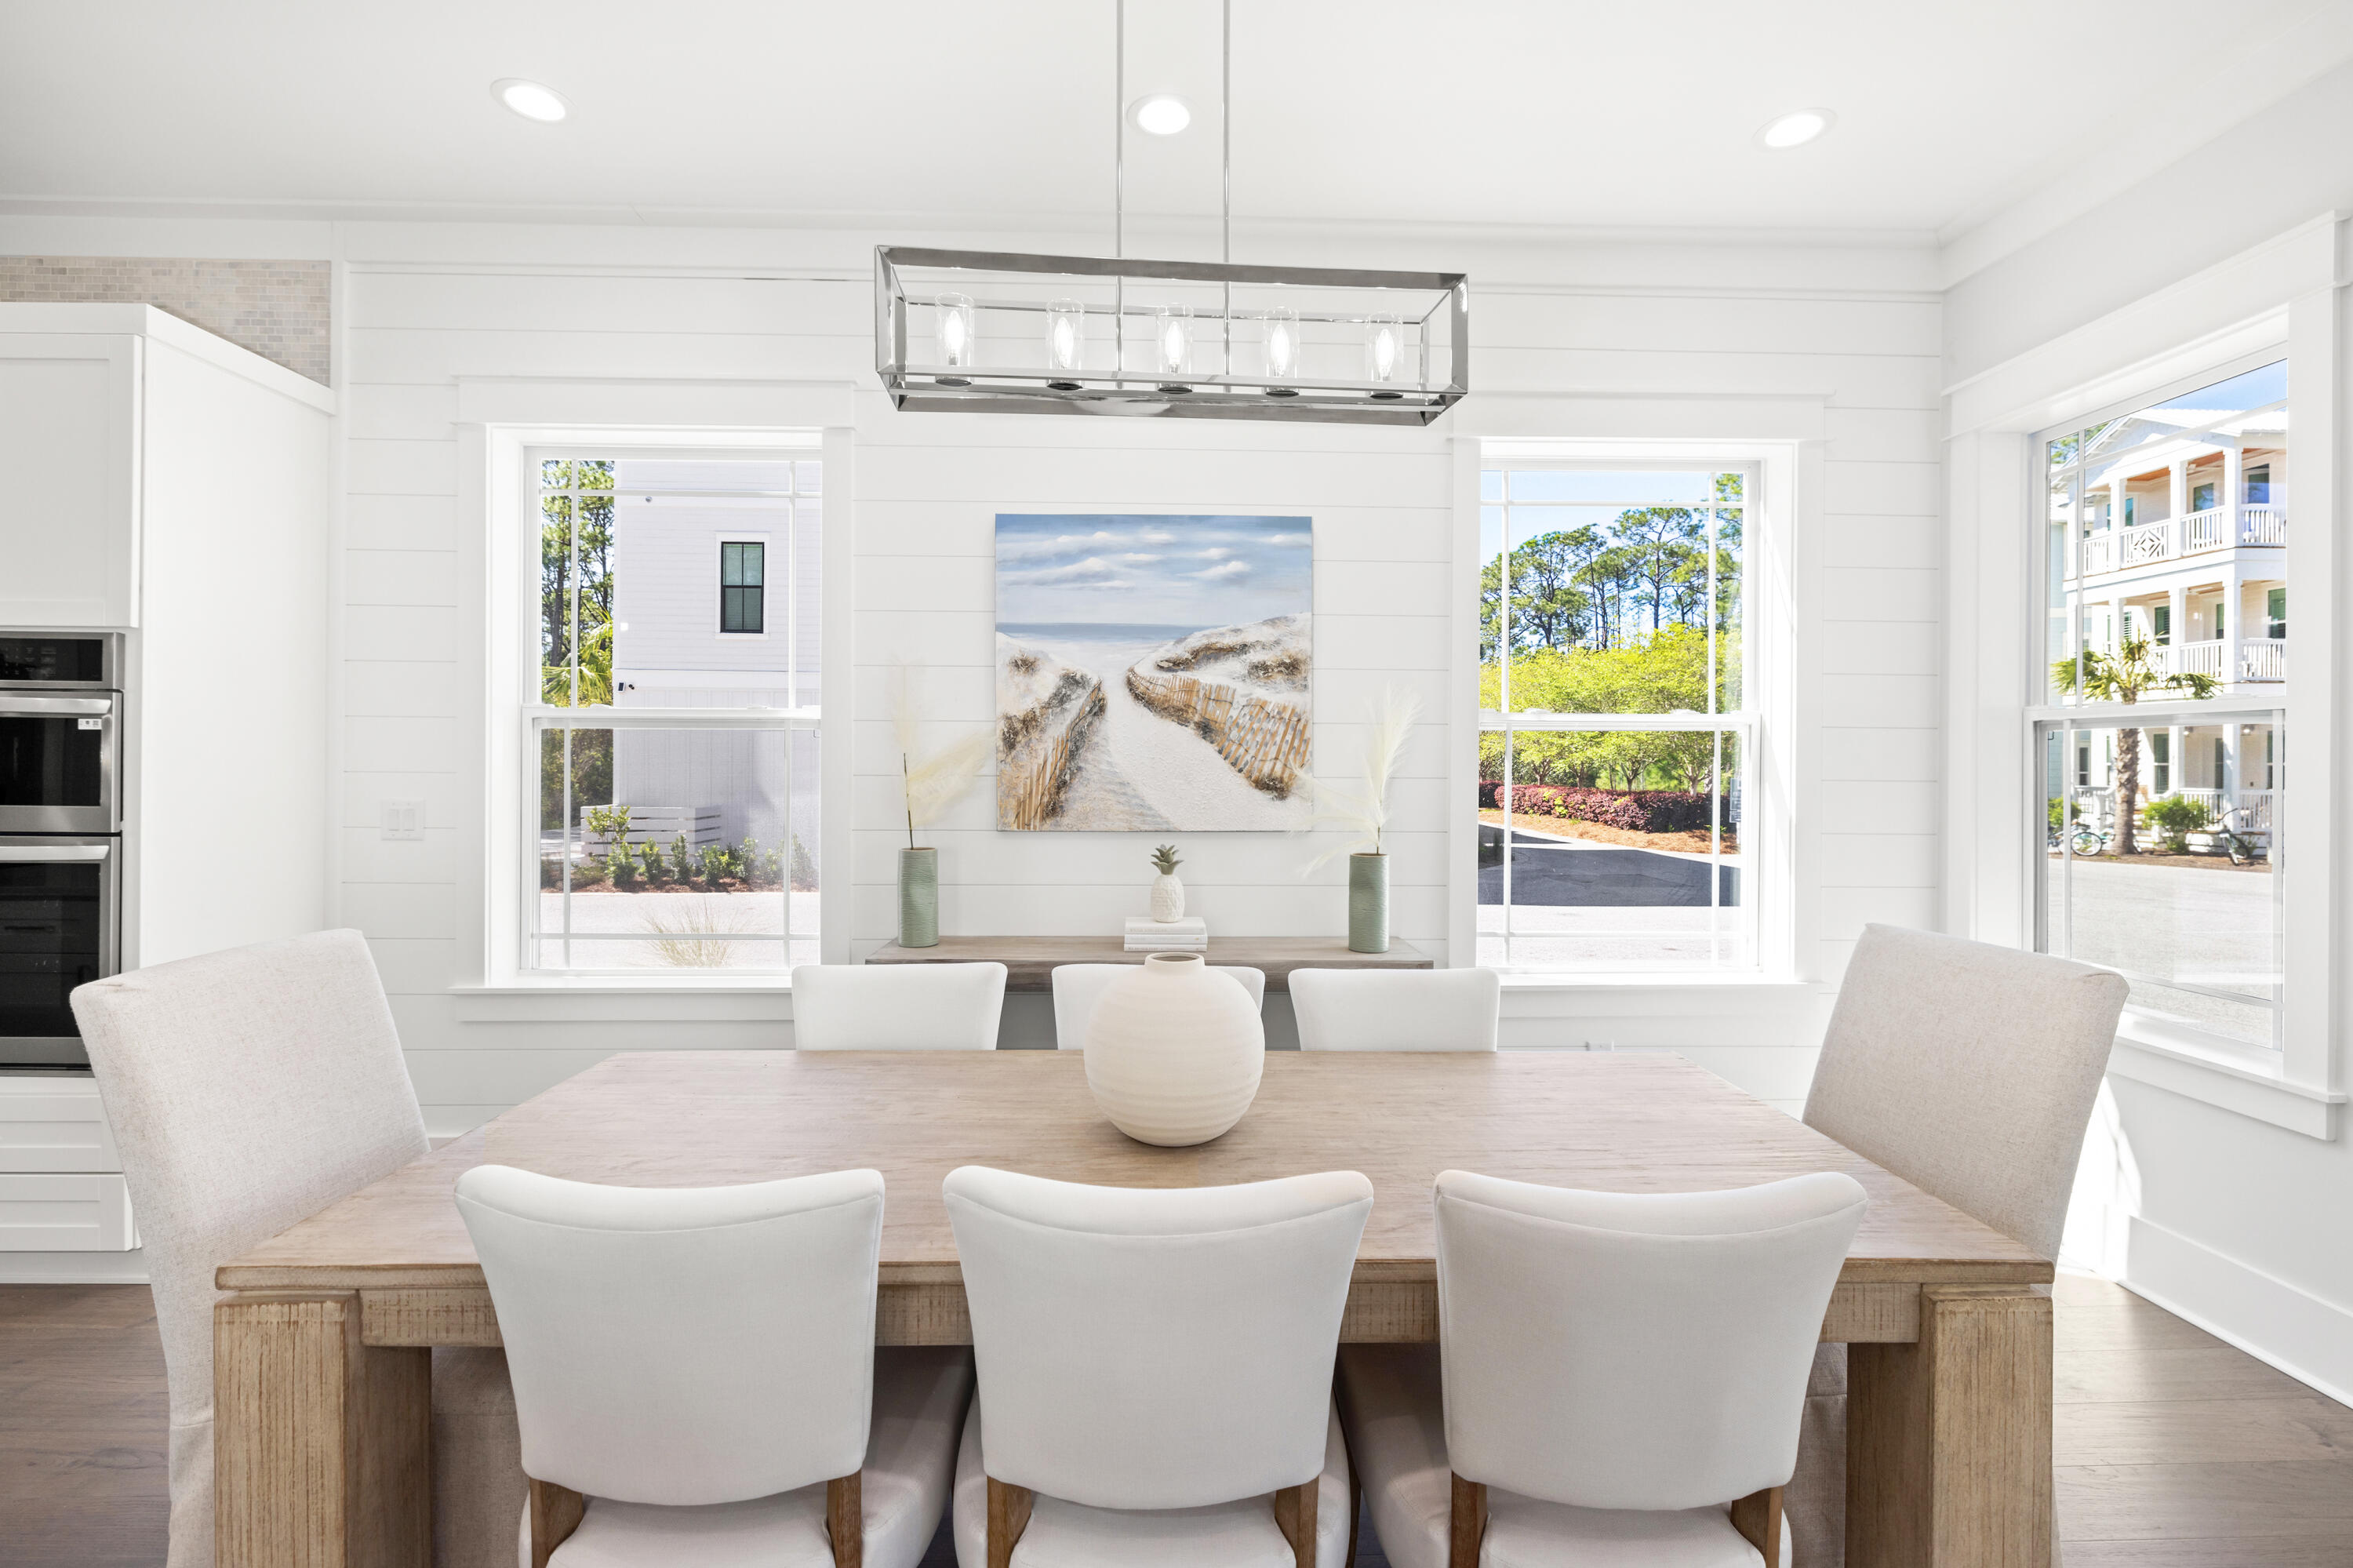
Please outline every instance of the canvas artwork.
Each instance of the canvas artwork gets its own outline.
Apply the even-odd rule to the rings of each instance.
[[[1312,519],[1292,515],[1004,514],[997,516],[998,827],[1017,831],[1282,831],[1303,826],[1311,812],[1300,782],[1309,768],[1312,701]]]

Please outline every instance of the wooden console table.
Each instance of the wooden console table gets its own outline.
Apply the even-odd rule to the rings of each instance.
[[[1125,950],[1120,936],[943,937],[935,947],[912,949],[889,943],[865,959],[868,964],[913,964],[997,961],[1007,965],[1008,991],[1050,991],[1050,970],[1059,965],[1084,963],[1140,963],[1147,954]],[[1431,957],[1407,944],[1393,941],[1385,954],[1350,952],[1342,938],[1211,937],[1204,959],[1212,966],[1248,966],[1264,970],[1269,991],[1288,991],[1288,976],[1296,969],[1424,969],[1435,967]]]

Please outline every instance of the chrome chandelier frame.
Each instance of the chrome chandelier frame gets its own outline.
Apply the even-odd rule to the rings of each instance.
[[[1120,0],[1115,28],[1114,257],[1105,259],[878,245],[875,255],[876,371],[896,407],[908,411],[1143,416],[1424,426],[1469,393],[1468,280],[1465,274],[1234,264],[1230,259],[1231,0],[1223,3],[1221,261],[1199,262],[1124,258],[1124,7]],[[1356,362],[1358,376],[1334,374],[1339,360]],[[1087,334],[1082,323],[1109,319],[1109,332]],[[914,360],[910,344],[929,340],[933,352]]]

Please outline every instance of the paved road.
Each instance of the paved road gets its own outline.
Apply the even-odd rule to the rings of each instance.
[[[2260,1003],[2271,994],[2277,971],[2274,876],[2267,871],[2120,864],[2092,859],[2075,859],[2066,871],[2073,908],[2063,897],[2062,862],[2053,859],[2046,884],[2054,948],[2087,961],[2116,967],[2134,976],[2134,1001],[2253,1042],[2270,1043],[2270,1010]],[[2152,983],[2164,979],[2249,998],[2253,1005]]]
[[[1644,907],[1709,906],[1708,865],[1701,858],[1548,837],[1514,830],[1512,835],[1512,903],[1518,906]],[[1498,863],[1480,867],[1480,903],[1502,904],[1504,867]],[[1719,867],[1719,904],[1729,906],[1738,902],[1738,866],[1727,863]]]

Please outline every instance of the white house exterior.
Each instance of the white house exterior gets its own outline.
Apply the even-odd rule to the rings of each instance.
[[[622,461],[616,464],[613,701],[625,707],[815,707],[819,687],[819,464],[816,461]],[[749,837],[772,851],[794,840],[813,858],[819,843],[818,753],[814,732],[697,730],[617,730],[614,747],[613,803],[632,808],[632,839],[739,845]]]
[[[2072,657],[2080,648],[2112,655],[2126,637],[2147,638],[2161,672],[2203,673],[2218,682],[2217,694],[2286,698],[2287,540],[2290,469],[2288,409],[2279,406],[2249,412],[2168,406],[2113,422],[2081,451],[2081,517],[2066,492],[2053,492],[2054,571],[2063,606],[2053,627],[2053,658]],[[2139,800],[2176,793],[2200,800],[2216,816],[2236,808],[2239,827],[2267,835],[2279,771],[2278,737],[2269,723],[2220,721],[2145,730]],[[2116,744],[2112,732],[2078,732],[2063,784],[2094,818],[2113,819]],[[2148,439],[2153,420],[2176,425],[2179,437]],[[2102,445],[2134,438],[2139,442],[2110,456]]]

